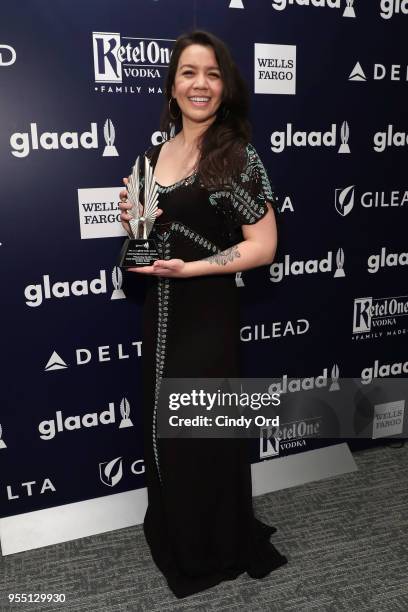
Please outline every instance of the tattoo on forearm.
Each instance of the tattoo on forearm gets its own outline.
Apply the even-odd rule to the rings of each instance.
[[[219,253],[217,253],[206,258],[203,259],[210,263],[214,263],[220,265],[225,265],[230,262],[237,258],[241,257],[237,244]]]

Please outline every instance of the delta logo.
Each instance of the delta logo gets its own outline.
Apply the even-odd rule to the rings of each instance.
[[[367,82],[368,80],[377,81],[408,81],[408,66],[403,66],[400,64],[391,64],[389,68],[385,64],[375,63],[368,77],[368,71],[363,69],[361,62],[357,61],[348,78],[349,82]]]

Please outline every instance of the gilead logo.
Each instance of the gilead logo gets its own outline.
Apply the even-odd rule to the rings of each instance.
[[[44,299],[50,299],[53,297],[60,298],[72,296],[77,296],[88,295],[89,293],[98,294],[107,293],[106,278],[106,274],[105,270],[100,270],[100,276],[88,282],[87,280],[77,280],[70,283],[69,281],[57,282],[51,284],[49,275],[44,274],[42,284],[28,285],[24,291],[27,306],[36,307],[42,304]]]

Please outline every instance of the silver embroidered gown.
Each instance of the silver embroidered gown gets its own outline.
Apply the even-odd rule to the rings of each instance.
[[[144,522],[144,532],[155,563],[164,575],[171,590],[179,598],[207,589],[225,580],[233,579],[245,571],[253,578],[261,578],[288,561],[268,540],[276,529],[263,523],[254,517],[252,502],[251,474],[247,439],[166,439],[157,437],[157,398],[162,377],[239,377],[239,305],[234,273],[182,279],[149,277],[143,324],[144,449],[148,506]],[[265,202],[275,203],[265,170],[253,146],[247,145],[247,164],[238,182],[232,184],[230,189],[211,193],[201,186],[196,174],[169,187],[159,187],[159,206],[164,212],[156,221],[151,236],[158,243],[159,255],[162,259],[180,258],[186,261],[198,260],[221,251],[242,240],[241,224],[252,224],[263,217],[267,210]],[[154,168],[161,148],[159,144],[146,152]]]

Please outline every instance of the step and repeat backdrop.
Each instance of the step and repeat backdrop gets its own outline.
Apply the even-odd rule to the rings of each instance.
[[[226,40],[251,92],[252,141],[263,160],[278,199],[279,248],[274,264],[235,276],[243,305],[241,340],[245,377],[279,378],[285,394],[326,386],[335,389],[342,377],[354,378],[369,386],[375,378],[399,378],[408,376],[407,348],[408,308],[407,180],[408,118],[404,102],[408,85],[407,56],[403,49],[408,21],[408,0],[115,0],[90,0],[80,3],[33,1],[3,5],[0,26],[0,154],[1,174],[0,277],[2,288],[2,399],[0,415],[0,518],[145,487],[140,413],[141,317],[144,280],[122,273],[115,263],[125,236],[119,221],[118,193],[138,154],[165,138],[158,125],[164,99],[163,84],[175,38],[182,33],[200,27]],[[283,424],[277,435],[251,442],[254,463],[338,442],[308,436],[308,424],[300,419]],[[375,415],[368,415],[362,426],[365,444],[403,432],[405,402],[401,400],[391,420],[383,411],[381,432],[375,428]]]

